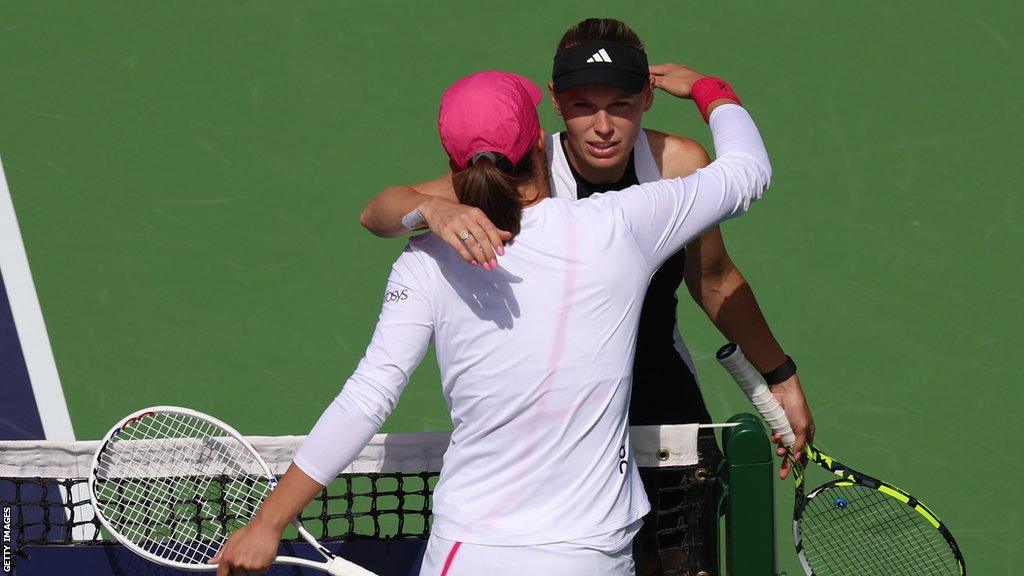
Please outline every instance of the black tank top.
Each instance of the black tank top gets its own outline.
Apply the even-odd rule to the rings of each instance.
[[[710,423],[711,419],[694,374],[675,348],[676,307],[678,303],[676,292],[684,280],[685,247],[672,255],[652,276],[641,311],[633,372],[633,385],[630,406],[630,424],[637,425],[700,423]],[[586,181],[568,161],[566,134],[561,133],[561,144],[568,164],[577,186],[577,198],[587,198],[593,194],[622,189],[639,184],[632,151],[625,172],[619,182],[598,184]]]

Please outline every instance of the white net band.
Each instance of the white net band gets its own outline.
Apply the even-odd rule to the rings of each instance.
[[[0,441],[0,477],[15,478],[84,478],[89,476],[92,457],[99,445],[99,441],[71,441]],[[444,452],[451,440],[448,432],[425,432],[427,433],[377,434],[343,474],[402,473],[440,470]],[[697,460],[697,439],[698,425],[668,425],[664,426],[635,426],[630,429],[638,466],[645,467],[683,466],[695,464]],[[247,440],[256,448],[275,474],[280,475],[284,473],[305,436],[247,436]]]

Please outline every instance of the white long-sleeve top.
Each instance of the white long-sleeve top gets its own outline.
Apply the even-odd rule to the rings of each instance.
[[[325,485],[351,462],[391,412],[433,337],[445,398],[454,427],[434,496],[434,533],[445,539],[491,545],[531,545],[587,538],[623,528],[643,516],[649,508],[630,449],[627,416],[637,324],[648,281],[663,260],[716,223],[745,211],[768,187],[771,168],[760,136],[748,113],[738,105],[722,105],[709,118],[718,159],[688,177],[650,183],[577,201],[551,197],[523,210],[521,230],[493,272],[471,266],[439,238],[430,233],[413,238],[393,266],[383,297],[383,309],[365,356],[297,453],[295,463],[311,477]]]

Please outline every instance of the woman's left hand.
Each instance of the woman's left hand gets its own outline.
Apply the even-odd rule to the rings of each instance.
[[[684,65],[672,63],[649,65],[652,86],[680,98],[691,99],[691,86],[704,77],[704,75]]]
[[[281,537],[281,531],[261,521],[257,518],[233,533],[219,552],[209,560],[209,564],[218,564],[216,576],[246,576],[266,573],[276,557]]]
[[[479,265],[489,271],[497,269],[497,256],[504,256],[504,243],[512,238],[512,233],[497,228],[480,208],[464,205],[443,197],[433,197],[423,203],[419,208],[431,231],[455,249],[465,261],[473,265]]]
[[[788,379],[771,387],[772,393],[782,406],[795,436],[795,442],[791,452],[797,460],[804,458],[803,450],[805,445],[813,441],[815,430],[814,420],[802,389],[798,376],[795,374]],[[788,475],[793,465],[789,458],[784,458],[781,467],[779,477],[785,479]],[[785,457],[787,453],[780,436],[776,434],[772,436],[772,441],[778,445],[777,452],[779,456]]]

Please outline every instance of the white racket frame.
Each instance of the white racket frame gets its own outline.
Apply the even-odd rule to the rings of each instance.
[[[189,571],[217,571],[218,564],[190,564],[169,560],[148,552],[126,538],[110,523],[103,513],[96,496],[96,474],[99,464],[99,457],[113,436],[130,422],[150,413],[179,414],[199,419],[219,428],[227,434],[236,439],[252,453],[265,473],[272,487],[276,487],[277,479],[267,463],[255,448],[236,430],[224,422],[212,416],[187,408],[172,406],[156,406],[136,411],[122,419],[105,434],[93,456],[88,482],[90,502],[97,518],[116,540],[137,555],[152,562],[166,566]],[[325,572],[332,576],[378,576],[377,574],[332,553],[317,541],[302,525],[297,518],[291,522],[303,539],[312,546],[326,559],[322,562],[287,556],[277,556],[273,563],[305,567]]]

